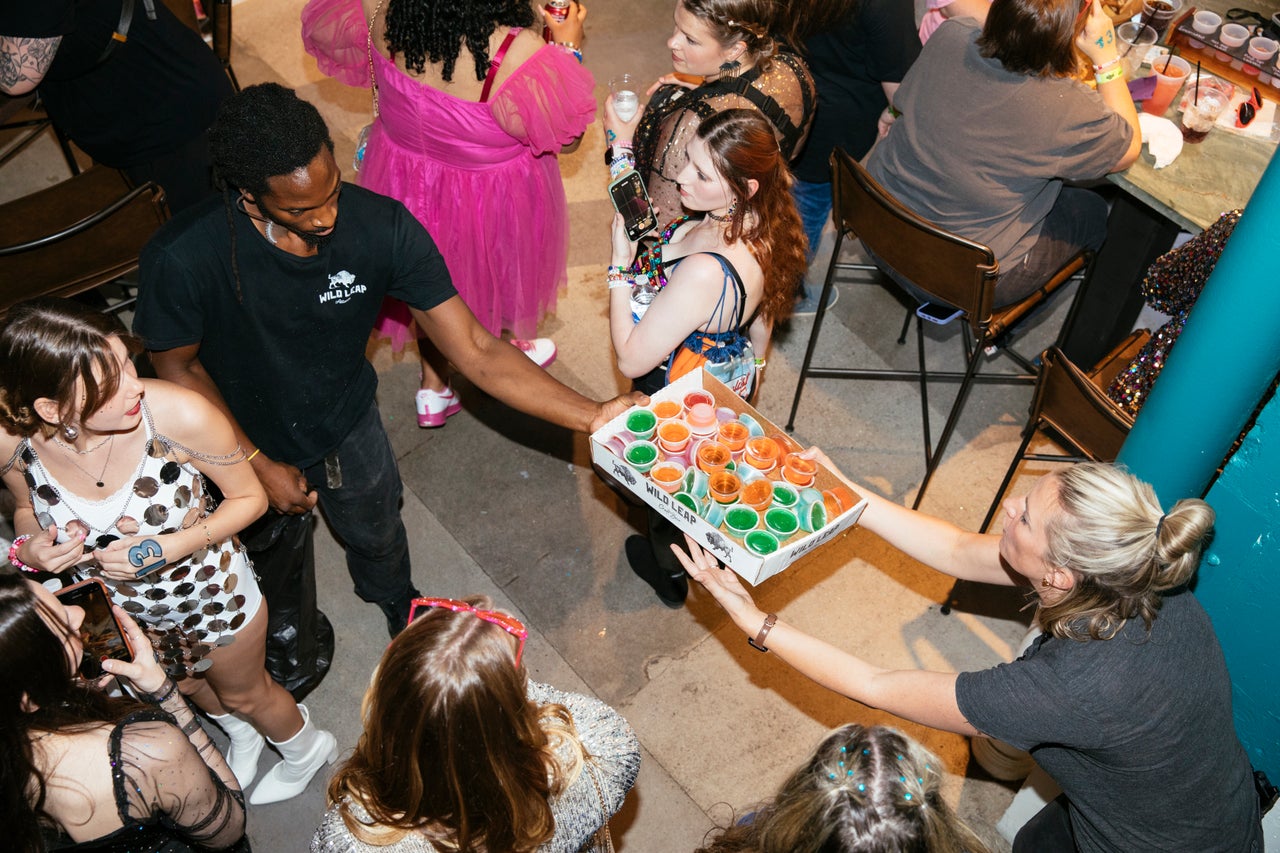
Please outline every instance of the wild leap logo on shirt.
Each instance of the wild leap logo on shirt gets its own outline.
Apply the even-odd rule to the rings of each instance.
[[[350,300],[352,296],[366,292],[367,288],[363,285],[356,284],[355,276],[349,272],[344,270],[329,276],[328,290],[319,294],[319,300],[321,304],[332,302],[339,304],[344,304]]]

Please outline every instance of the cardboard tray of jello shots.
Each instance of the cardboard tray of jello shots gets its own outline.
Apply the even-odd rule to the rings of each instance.
[[[704,371],[693,371],[652,396],[648,407],[634,407],[605,425],[591,436],[593,463],[693,538],[749,583],[756,584],[782,571],[804,555],[842,534],[855,524],[866,505],[841,479],[821,464],[794,460],[791,469],[783,469],[783,444],[789,453],[802,448],[786,433],[756,411],[722,383]],[[714,425],[706,424],[707,407],[693,411],[684,404],[698,392],[706,392]],[[669,448],[677,447],[684,430],[674,426],[658,432],[669,419],[689,427],[689,441],[682,450],[666,450],[660,442],[665,436]],[[740,480],[737,500],[716,500],[715,491],[724,499],[734,494],[731,477],[717,477],[720,463]],[[767,462],[770,444],[776,448],[775,465],[765,473],[760,470]],[[704,460],[712,474],[698,466],[699,445],[716,444],[706,449]],[[731,421],[747,428],[728,427],[722,444],[719,426]],[[637,437],[652,424],[653,436],[647,440]],[[754,511],[742,499],[759,505],[768,507]],[[808,474],[810,467],[814,482],[802,486]],[[744,445],[739,451],[736,440],[745,434]],[[704,418],[701,423],[690,424],[697,414]],[[750,485],[762,480],[768,487]]]

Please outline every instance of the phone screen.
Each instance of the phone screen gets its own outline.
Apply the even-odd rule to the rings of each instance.
[[[83,677],[92,680],[104,674],[100,664],[102,658],[109,657],[125,661],[132,660],[131,650],[111,609],[109,596],[104,585],[99,580],[91,579],[60,590],[56,595],[65,606],[79,606],[84,610],[85,616],[80,631],[84,649],[80,672]]]
[[[656,220],[640,174],[634,171],[629,171],[609,186],[610,195],[616,210],[623,215],[629,238],[634,240],[656,227]]]

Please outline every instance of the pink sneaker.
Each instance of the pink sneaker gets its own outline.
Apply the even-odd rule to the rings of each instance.
[[[429,389],[418,389],[415,400],[419,426],[423,428],[435,428],[445,425],[446,419],[461,410],[461,403],[453,389],[447,384],[443,392],[436,392]]]
[[[557,349],[553,341],[548,338],[538,338],[530,340],[516,339],[511,339],[510,343],[525,353],[539,367],[546,368],[555,361],[557,354]]]

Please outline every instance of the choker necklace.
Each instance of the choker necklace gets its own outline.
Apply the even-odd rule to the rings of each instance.
[[[733,219],[734,209],[731,205],[725,215],[718,215],[713,212],[709,211],[706,212],[706,217],[714,221],[724,223],[729,222]]]
[[[265,229],[265,236],[270,243],[274,246],[278,246],[278,242],[274,235],[273,226],[273,222],[267,219]]]
[[[105,437],[97,444],[92,447],[85,450],[79,450],[73,446],[63,442],[55,433],[52,438],[52,441],[64,449],[81,456],[89,455],[95,452],[110,440],[114,436],[110,435]]]
[[[95,481],[95,485],[99,488],[105,488],[104,476],[110,462],[111,454],[114,446],[113,443],[115,435],[111,434],[103,443],[110,442],[106,459],[101,472],[95,477],[93,473],[83,467],[74,458],[68,459],[71,463],[89,477]],[[56,438],[54,440],[61,446],[68,447]],[[80,454],[72,447],[66,448],[74,453]]]

